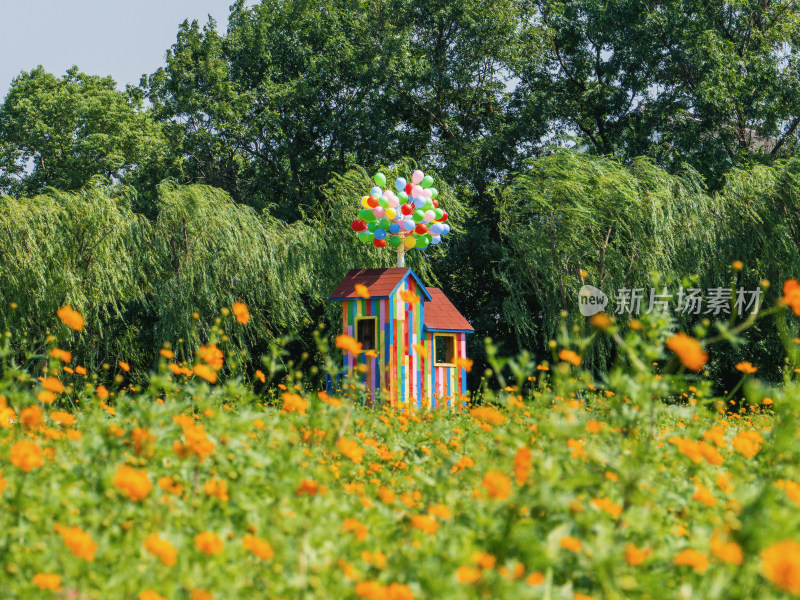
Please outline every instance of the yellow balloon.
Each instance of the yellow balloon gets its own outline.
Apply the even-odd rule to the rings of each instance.
[[[368,203],[369,196],[363,196],[361,200],[361,204],[363,208],[370,208],[369,204]]]
[[[394,219],[397,215],[396,209],[392,208],[388,208],[385,211],[385,217],[391,220]]]
[[[416,238],[410,236],[406,238],[405,238],[404,242],[405,248],[410,249],[414,248],[416,245]]]

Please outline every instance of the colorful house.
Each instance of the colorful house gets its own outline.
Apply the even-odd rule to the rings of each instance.
[[[411,268],[397,268],[351,270],[329,298],[342,303],[343,332],[361,343],[363,352],[357,357],[345,351],[343,361],[344,372],[351,378],[358,377],[359,369],[367,391],[367,404],[374,404],[387,397],[392,405],[414,404],[419,408],[456,407],[467,393],[466,370],[459,360],[466,357],[466,334],[475,332],[468,322],[438,288],[427,288]],[[356,287],[359,283],[362,287],[360,296]]]

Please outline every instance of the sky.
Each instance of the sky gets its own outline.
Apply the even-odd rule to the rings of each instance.
[[[0,98],[4,98],[14,77],[41,64],[48,71],[61,77],[70,66],[75,65],[83,72],[95,75],[111,75],[122,90],[126,84],[138,84],[141,74],[151,73],[164,64],[166,51],[174,44],[180,23],[187,19],[205,23],[209,14],[215,18],[220,31],[226,31],[229,7],[233,0],[0,0]]]

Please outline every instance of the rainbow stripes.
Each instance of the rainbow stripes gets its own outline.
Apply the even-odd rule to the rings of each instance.
[[[343,333],[357,339],[356,324],[361,317],[377,317],[376,350],[355,356],[344,352],[343,366],[351,381],[358,376],[366,389],[365,404],[372,406],[388,399],[392,406],[414,405],[418,408],[454,407],[458,405],[459,396],[466,394],[466,370],[453,366],[434,366],[433,332],[424,330],[425,293],[414,277],[406,277],[389,298],[360,299],[356,298],[342,300],[343,314]],[[462,332],[456,334],[456,355],[463,358],[466,353],[466,335]],[[410,293],[417,299],[416,303],[404,301],[400,292]]]

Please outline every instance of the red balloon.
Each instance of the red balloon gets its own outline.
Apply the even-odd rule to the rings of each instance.
[[[434,208],[438,208],[439,207],[439,203],[438,200],[434,199],[432,201]]]
[[[405,204],[401,206],[401,210],[402,214],[407,215],[411,215],[414,211],[414,206],[411,204]]]
[[[367,204],[372,208],[376,208],[379,204],[378,200],[372,196],[370,196],[367,201]]]
[[[443,222],[447,220],[449,216],[447,212],[448,211],[443,211],[443,215],[440,220],[438,221]]]
[[[363,231],[368,228],[367,227],[366,223],[363,221],[359,219],[352,221],[351,227],[353,231],[358,232]]]
[[[412,182],[408,182],[405,188],[405,193],[408,195],[410,195],[414,185]]]
[[[387,245],[387,243],[385,239],[381,239],[373,238],[372,242],[374,246],[379,248],[388,246]]]
[[[422,235],[426,233],[427,233],[428,229],[426,225],[422,223],[419,223],[415,228],[415,232],[418,234]]]

